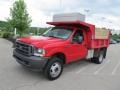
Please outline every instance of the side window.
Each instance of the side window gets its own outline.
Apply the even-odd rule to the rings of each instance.
[[[80,43],[82,43],[84,39],[83,32],[82,30],[77,30],[73,36],[72,41],[74,43],[82,44]]]

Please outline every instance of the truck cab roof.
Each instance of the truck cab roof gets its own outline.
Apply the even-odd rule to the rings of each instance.
[[[81,27],[87,29],[89,28],[91,31],[94,27],[95,29],[95,25],[90,24],[82,21],[66,21],[62,22],[63,21],[59,22],[48,22],[46,23],[51,25],[58,26],[68,26],[77,27]]]

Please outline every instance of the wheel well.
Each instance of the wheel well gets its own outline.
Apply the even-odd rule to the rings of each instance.
[[[64,65],[66,63],[66,59],[64,54],[62,53],[57,53],[53,55],[53,57],[57,57],[61,59],[63,62]]]
[[[100,51],[101,51],[105,52],[103,53],[104,55],[104,59],[106,56],[107,48],[105,47],[102,48],[94,49],[94,57],[97,57],[99,55]]]

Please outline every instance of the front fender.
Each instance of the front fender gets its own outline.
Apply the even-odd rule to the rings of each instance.
[[[66,54],[63,48],[59,48],[57,47],[55,48],[50,48],[46,50],[46,56],[49,57],[50,57],[56,54],[57,53],[63,53],[66,57]]]

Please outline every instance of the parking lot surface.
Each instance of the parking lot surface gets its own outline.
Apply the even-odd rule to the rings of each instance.
[[[89,61],[85,60],[72,63],[68,65],[65,65],[63,73],[59,79],[52,81],[47,80],[43,75],[43,74],[39,72],[35,72],[28,70],[24,68],[16,62],[12,55],[13,48],[12,47],[12,43],[6,40],[0,38],[0,90],[120,90],[120,44],[112,44],[108,49],[107,57],[103,63],[99,65],[97,64],[92,63]]]

